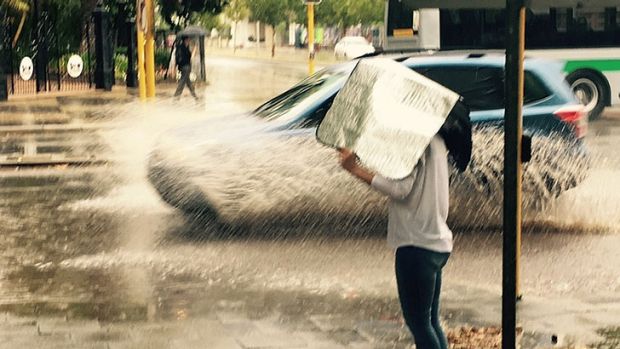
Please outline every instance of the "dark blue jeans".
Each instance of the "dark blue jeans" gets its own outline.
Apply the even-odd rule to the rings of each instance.
[[[440,253],[412,246],[397,248],[395,262],[396,277],[400,301],[404,318],[406,323],[413,335],[417,349],[448,349],[447,339],[440,325],[439,308],[442,277],[442,269],[448,261],[450,253]]]

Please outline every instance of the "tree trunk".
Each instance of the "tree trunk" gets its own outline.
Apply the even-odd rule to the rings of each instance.
[[[233,40],[233,53],[236,53],[237,45],[236,47],[237,31],[238,21],[235,21],[234,23]]]
[[[23,29],[27,15],[27,13],[26,12],[22,12],[22,16],[16,32],[12,42],[12,46],[13,48],[15,47]]]
[[[256,21],[256,34],[255,38],[256,48],[256,53],[258,57],[260,50],[260,21]]]
[[[275,55],[275,51],[276,41],[275,43],[276,37],[276,33],[275,28],[274,26],[272,38],[272,42],[271,57],[273,58]]]

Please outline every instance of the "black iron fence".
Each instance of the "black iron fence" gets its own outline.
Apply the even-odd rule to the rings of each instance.
[[[7,77],[8,92],[12,95],[20,95],[56,91],[72,91],[87,90],[93,88],[94,63],[93,44],[94,37],[92,21],[86,21],[82,28],[75,28],[82,31],[82,39],[79,48],[70,50],[59,34],[58,29],[59,16],[58,9],[49,4],[40,8],[35,0],[35,6],[33,10],[27,32],[23,33],[20,40],[21,44],[11,48],[9,54],[9,73]]]

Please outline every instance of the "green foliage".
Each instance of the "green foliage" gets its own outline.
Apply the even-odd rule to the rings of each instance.
[[[164,48],[159,48],[155,50],[155,64],[156,70],[165,69],[168,67],[170,56],[170,52],[168,49]]]
[[[250,19],[253,21],[259,21],[275,27],[280,23],[286,20],[287,9],[287,1],[279,0],[252,0],[247,2],[247,5],[250,11]]]
[[[115,79],[120,81],[124,81],[126,78],[126,74],[128,67],[128,59],[127,55],[121,53],[117,53],[114,57],[114,71]]]
[[[234,22],[237,22],[245,18],[249,15],[249,10],[247,4],[247,0],[230,0],[228,4],[224,10],[225,15]]]
[[[94,70],[94,63],[95,65],[94,59],[91,59],[88,52],[84,52],[80,54],[80,56],[82,59],[84,65],[83,66],[84,71],[89,70],[92,65]],[[69,54],[67,54],[66,56],[67,58],[66,59],[65,66],[68,61]]]
[[[49,7],[50,15],[55,20],[56,27],[53,31],[57,36],[58,48],[61,54],[75,52],[80,50],[84,33],[85,23],[89,18],[83,14],[82,4],[80,0],[52,0]],[[55,46],[55,41],[50,47]]]
[[[110,14],[110,16],[113,20],[113,22],[120,22],[135,17],[136,13],[135,4],[136,6],[136,0],[104,0],[103,3],[104,7]]]
[[[118,54],[127,55],[127,47],[118,47],[113,51],[115,51],[115,55]]]
[[[287,27],[288,29],[288,24],[284,22],[282,22],[276,26],[274,31],[275,35],[279,37],[279,38],[283,38],[284,41],[288,36],[288,32]]]
[[[205,28],[208,32],[214,28],[217,29],[220,34],[228,29],[230,32],[230,26],[222,21],[220,14],[214,14],[210,12],[206,12],[202,13],[197,13],[192,16],[191,22]],[[229,8],[228,6],[224,9],[226,10]]]
[[[30,5],[28,1],[26,0],[2,0],[2,2],[0,2],[0,7],[9,9],[10,10],[17,12],[28,12],[30,9]]]
[[[85,24],[89,17],[84,15],[85,12],[84,5],[81,0],[48,0],[40,5],[43,13],[47,14],[47,18],[43,17],[42,21],[46,25],[49,50],[50,59],[55,59],[61,57],[65,54],[74,53],[78,52],[82,46]],[[31,1],[22,0],[21,2],[29,4],[29,12],[18,40],[16,43],[15,51],[22,55],[32,55],[32,44],[38,34],[34,28],[33,11],[33,6]],[[12,38],[16,33],[18,21],[13,21],[8,30]]]
[[[60,65],[62,71],[66,69],[68,62],[70,57],[74,55],[74,53],[63,54],[60,58],[51,58],[49,62],[49,67],[57,67],[57,65]],[[83,74],[87,74],[90,68],[95,63],[88,59],[87,53],[83,53],[79,55],[82,59],[83,63]]]
[[[301,22],[305,22],[307,17],[307,9],[303,2],[298,0],[282,0],[286,3],[285,16],[288,23],[295,22],[299,23]]]
[[[159,0],[160,13],[164,21],[174,30],[179,30],[187,26],[195,13],[203,13],[208,12],[212,14],[219,14],[228,2],[228,0]]]
[[[224,39],[230,39],[232,38],[231,25],[227,24],[222,24],[221,28],[218,28],[220,37]]]
[[[326,25],[333,25],[343,27],[360,24],[374,24],[382,22],[384,18],[385,8],[385,4],[384,0],[323,0],[320,5],[315,6],[315,14],[317,22]]]

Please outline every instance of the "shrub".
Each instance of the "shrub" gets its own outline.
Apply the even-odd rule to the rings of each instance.
[[[166,69],[168,66],[170,56],[170,52],[168,49],[164,48],[157,48],[155,52],[155,69],[157,70]]]
[[[125,54],[121,53],[116,53],[114,57],[114,66],[115,70],[114,75],[116,80],[120,81],[124,81],[126,78],[126,74],[128,67],[128,58]]]

